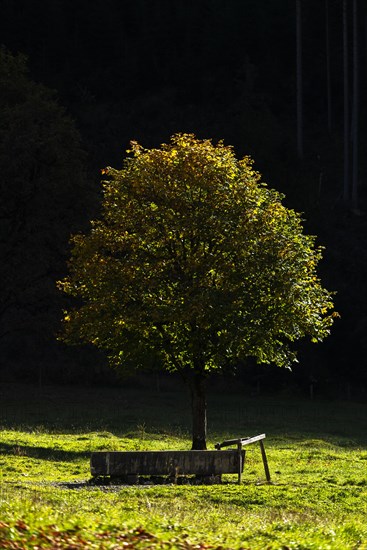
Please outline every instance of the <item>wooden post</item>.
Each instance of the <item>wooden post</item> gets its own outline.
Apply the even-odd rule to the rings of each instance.
[[[267,482],[269,482],[271,481],[269,469],[267,459],[264,445],[262,440],[259,440],[263,462]]]
[[[238,484],[240,485],[242,481],[242,444],[241,439],[238,439],[237,445],[238,455]]]
[[[245,453],[244,451],[242,460],[242,448],[243,447],[256,442],[259,442],[261,451],[264,468],[267,482],[271,482],[271,479],[267,459],[264,445],[262,440],[267,436],[264,434],[260,434],[253,437],[249,437],[237,439],[227,440],[221,443],[216,443],[215,448],[219,450],[225,447],[237,445],[237,453],[240,455],[238,461],[239,472],[238,475],[238,483],[241,484],[242,474],[242,468],[245,461]]]

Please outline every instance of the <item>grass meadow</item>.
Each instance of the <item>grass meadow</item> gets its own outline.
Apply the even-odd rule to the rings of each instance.
[[[238,487],[236,476],[224,476],[222,485],[158,485],[124,486],[90,484],[89,459],[91,451],[118,450],[190,449],[190,415],[186,392],[178,388],[159,392],[153,383],[151,388],[104,388],[38,387],[4,384],[0,388],[0,548],[18,549],[61,548],[121,549],[125,548],[204,549],[367,549],[367,407],[365,403],[299,399],[286,396],[249,396],[244,392],[213,392],[209,397],[209,421],[208,448],[227,438],[267,434],[265,442],[272,482],[266,483],[258,444],[248,447],[242,485]]]

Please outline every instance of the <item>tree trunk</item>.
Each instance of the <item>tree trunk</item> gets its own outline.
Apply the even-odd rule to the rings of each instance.
[[[206,450],[207,420],[206,384],[206,379],[204,375],[193,372],[189,374],[187,382],[188,381],[191,397],[192,415],[192,450]]]
[[[297,152],[299,161],[303,159],[303,99],[302,66],[302,21],[301,0],[296,0],[296,43],[297,49],[296,53],[297,75]]]
[[[358,210],[358,128],[359,106],[358,79],[358,21],[357,0],[354,0],[353,5],[353,104],[352,127],[353,158],[352,196],[352,205],[355,210]]]
[[[325,0],[325,23],[326,45],[326,73],[327,95],[327,109],[328,131],[331,135],[332,127],[332,109],[331,86],[331,74],[330,51],[330,32],[329,9],[329,0]]]
[[[350,140],[349,121],[349,74],[348,51],[348,28],[347,5],[347,0],[343,0],[343,70],[344,92],[344,178],[343,197],[344,201],[348,201],[349,197],[349,149],[350,145],[349,138]]]

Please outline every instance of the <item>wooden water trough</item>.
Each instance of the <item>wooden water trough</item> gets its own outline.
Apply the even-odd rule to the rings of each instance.
[[[225,441],[214,446],[218,450],[163,451],[134,451],[92,452],[91,457],[91,476],[96,477],[108,476],[122,479],[128,483],[136,483],[140,476],[168,476],[174,480],[181,476],[194,474],[199,477],[216,482],[220,482],[222,474],[238,474],[238,483],[241,483],[246,451],[242,447],[259,441],[267,481],[270,482],[270,475],[263,443],[264,433],[254,437],[242,438]],[[221,451],[222,448],[236,445],[236,449]]]

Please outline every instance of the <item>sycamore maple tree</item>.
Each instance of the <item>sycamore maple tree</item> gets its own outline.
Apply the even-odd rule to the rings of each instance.
[[[121,170],[105,168],[103,208],[101,218],[92,222],[90,234],[74,236],[69,276],[58,285],[67,293],[79,298],[79,306],[65,313],[65,339],[69,342],[81,340],[108,350],[111,362],[120,367],[147,355],[158,357],[163,368],[181,373],[191,391],[193,420],[192,449],[206,449],[206,404],[205,381],[212,371],[218,370],[242,357],[254,357],[258,362],[287,367],[297,359],[291,343],[307,335],[316,343],[328,335],[335,314],[331,294],[322,286],[315,270],[322,254],[313,237],[304,234],[300,215],[282,204],[282,195],[263,184],[249,157],[237,160],[231,147],[197,139],[191,134],[177,134],[159,148],[147,150],[134,141]]]

